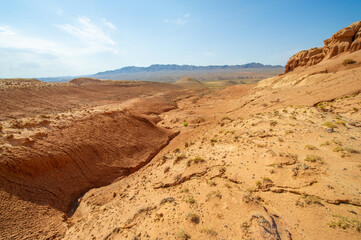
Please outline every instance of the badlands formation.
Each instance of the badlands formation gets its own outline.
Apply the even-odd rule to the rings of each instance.
[[[234,85],[218,91],[200,87],[194,88],[184,85],[195,85],[195,79],[184,79],[176,84],[98,80],[85,78],[75,79],[67,83],[45,83],[32,79],[1,79],[0,108],[1,112],[0,165],[0,239],[196,239],[361,239],[361,70],[360,29],[361,22],[357,22],[333,35],[322,49],[302,51],[291,58],[286,67],[286,73],[260,82],[256,85]]]

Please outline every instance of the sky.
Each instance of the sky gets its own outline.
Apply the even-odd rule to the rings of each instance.
[[[259,62],[264,64],[285,65],[290,56],[301,50],[323,46],[323,40],[331,37],[333,33],[361,19],[361,0],[183,0],[12,0],[0,0],[0,78],[27,77],[49,77],[92,74],[97,72],[116,69],[127,66],[148,66],[152,64],[229,65]]]

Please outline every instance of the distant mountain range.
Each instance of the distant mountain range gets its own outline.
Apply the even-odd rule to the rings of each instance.
[[[139,67],[131,66],[125,67],[118,69],[95,73],[94,76],[98,76],[114,74],[125,73],[129,73],[150,72],[173,71],[197,71],[220,70],[233,70],[251,68],[284,68],[280,65],[265,65],[258,63],[253,62],[242,65],[215,65],[205,66],[183,65],[169,64],[163,65],[159,64],[155,64],[148,67]]]
[[[89,77],[102,79],[121,80],[132,80],[155,81],[169,82],[174,81],[182,77],[195,74],[203,74],[211,73],[213,74],[218,72],[222,73],[227,72],[242,71],[247,70],[247,72],[252,70],[254,71],[258,69],[264,70],[268,69],[272,70],[273,69],[277,71],[284,68],[283,66],[279,65],[264,65],[260,63],[251,62],[253,63],[242,64],[244,65],[221,65],[199,66],[190,65],[162,64],[155,64],[148,67],[143,67],[129,66],[118,69],[101,72],[96,73],[91,75],[73,76],[57,77],[43,78],[36,78],[43,81],[54,82],[63,82],[68,81],[74,78],[81,77]]]

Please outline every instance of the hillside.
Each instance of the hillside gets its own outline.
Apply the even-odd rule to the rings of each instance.
[[[292,240],[345,239],[355,240],[361,238],[361,81],[360,50],[353,51],[345,50],[316,64],[297,66],[284,74],[261,81],[257,85],[243,84],[234,85],[225,72],[224,81],[231,86],[220,90],[192,87],[205,84],[193,75],[179,79],[177,84],[130,81],[107,81],[89,78],[80,78],[68,83],[46,83],[35,81],[19,84],[17,80],[1,81],[0,108],[0,239],[99,239],[103,240],[228,239]],[[247,67],[248,74],[265,74]],[[343,64],[346,59],[353,59],[355,63]]]

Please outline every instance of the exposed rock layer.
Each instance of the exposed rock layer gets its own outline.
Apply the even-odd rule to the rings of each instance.
[[[153,119],[149,119],[145,116],[125,110],[116,112],[106,112],[91,116],[85,119],[76,121],[68,127],[50,132],[44,139],[39,139],[33,143],[31,147],[18,147],[0,155],[0,224],[2,228],[0,239],[22,239],[28,237],[38,240],[37,236],[57,238],[55,234],[61,234],[64,228],[62,222],[53,218],[61,218],[62,215],[71,213],[75,200],[83,193],[91,188],[103,186],[110,183],[119,178],[126,176],[142,167],[164,147],[176,133],[172,131],[156,126]],[[28,214],[40,215],[31,219],[46,219],[48,214],[52,226],[40,229],[34,221],[29,221]]]
[[[312,48],[308,50],[304,50],[297,53],[290,58],[285,67],[285,73],[289,72],[300,66],[311,66],[319,63],[325,59],[329,59],[342,53],[347,52],[351,53],[357,51],[361,49],[361,21],[358,21],[345,28],[342,29],[334,34],[331,38],[324,41],[324,47],[320,48]]]

